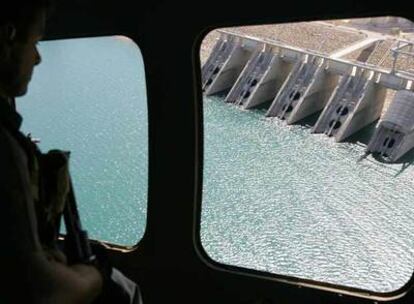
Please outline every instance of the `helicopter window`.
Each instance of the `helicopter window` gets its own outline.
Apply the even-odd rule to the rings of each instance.
[[[123,36],[105,37],[46,41],[40,42],[39,49],[43,59],[41,64],[36,67],[27,95],[17,100],[17,108],[24,118],[22,131],[40,139],[40,147],[43,152],[55,148],[71,151],[70,168],[82,224],[92,239],[97,239],[124,246],[136,245],[144,234],[146,219],[148,172],[148,133],[146,88],[142,54],[137,45],[128,38]]]
[[[397,74],[414,80],[414,24],[409,20],[393,17],[376,18],[339,20],[225,28],[212,31],[203,40],[200,50],[203,98],[204,145],[203,196],[201,208],[200,238],[204,251],[214,261],[240,271],[246,269],[274,275],[311,280],[316,284],[327,283],[380,293],[393,292],[403,287],[411,278],[414,266],[414,255],[412,249],[414,231],[412,202],[414,198],[413,177],[414,141],[403,149],[403,135],[399,134],[392,144],[383,144],[388,131],[383,123],[384,116],[405,124],[403,113],[414,113],[397,95],[412,84],[402,81],[398,88],[386,82]],[[257,86],[249,86],[248,80],[257,79]],[[245,89],[249,88],[249,99],[243,100]],[[379,80],[377,69],[385,69]],[[292,92],[301,92],[300,98],[295,98]],[[398,101],[401,109],[391,110]]]

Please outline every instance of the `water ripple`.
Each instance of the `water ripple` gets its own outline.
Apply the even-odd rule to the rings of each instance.
[[[242,111],[218,98],[207,98],[204,103],[205,127],[204,144],[205,150],[201,235],[202,243],[210,257],[222,263],[275,273],[382,292],[397,290],[408,281],[413,271],[414,259],[413,251],[414,213],[411,202],[414,197],[414,171],[411,166],[402,171],[402,164],[391,165],[380,163],[371,157],[358,161],[364,153],[364,145],[349,143],[334,143],[332,139],[321,135],[310,134],[310,129],[303,126],[288,126],[276,119],[265,119],[263,110]]]

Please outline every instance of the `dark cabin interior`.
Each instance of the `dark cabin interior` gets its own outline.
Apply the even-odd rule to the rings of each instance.
[[[384,2],[352,1],[273,2],[259,1],[252,3],[242,3],[238,1],[210,1],[205,3],[193,2],[181,3],[173,1],[120,1],[74,0],[60,2],[48,24],[46,40],[113,35],[124,35],[130,37],[141,49],[145,66],[149,119],[149,182],[146,232],[143,238],[134,248],[125,250],[116,246],[109,249],[113,263],[126,274],[138,282],[142,290],[144,303],[269,303],[374,303],[384,301],[392,303],[414,303],[412,280],[400,290],[386,294],[377,294],[355,289],[280,276],[218,264],[210,259],[201,247],[199,232],[203,161],[203,120],[202,113],[203,101],[200,83],[200,69],[199,48],[204,36],[214,28],[244,25],[252,25],[359,17],[388,16],[400,16],[414,21],[414,3],[399,1]]]

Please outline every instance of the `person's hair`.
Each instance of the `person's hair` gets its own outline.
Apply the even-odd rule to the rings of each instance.
[[[0,26],[8,24],[12,24],[17,28],[18,32],[18,36],[23,37],[26,35],[28,29],[31,25],[35,17],[37,12],[42,9],[46,10],[48,15],[50,14],[54,6],[54,0],[12,0],[7,2],[7,9],[0,10]]]

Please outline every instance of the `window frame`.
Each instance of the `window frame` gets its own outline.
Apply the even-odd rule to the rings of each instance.
[[[199,169],[197,172],[197,185],[196,210],[194,226],[194,243],[196,251],[200,259],[209,267],[217,271],[270,281],[291,285],[300,288],[305,287],[335,294],[341,297],[345,295],[363,299],[367,299],[375,301],[390,301],[400,299],[407,295],[414,283],[414,268],[409,280],[402,286],[396,290],[389,292],[378,292],[365,289],[324,282],[308,279],[257,270],[221,263],[211,258],[202,245],[201,236],[202,205],[203,201],[202,196],[203,187],[204,143],[204,98],[202,89],[201,74],[201,63],[200,56],[201,46],[204,39],[210,32],[226,27],[256,25],[267,25],[262,23],[258,24],[244,24],[235,23],[222,26],[216,25],[204,28],[199,34],[194,44],[193,49],[194,58],[193,62],[195,70],[194,80],[196,89],[196,110],[197,152]],[[320,20],[299,20],[287,21],[286,23],[319,21]],[[345,19],[358,18],[353,15]],[[413,22],[410,18],[404,17],[400,17]],[[274,24],[283,24],[284,22],[275,22]]]

